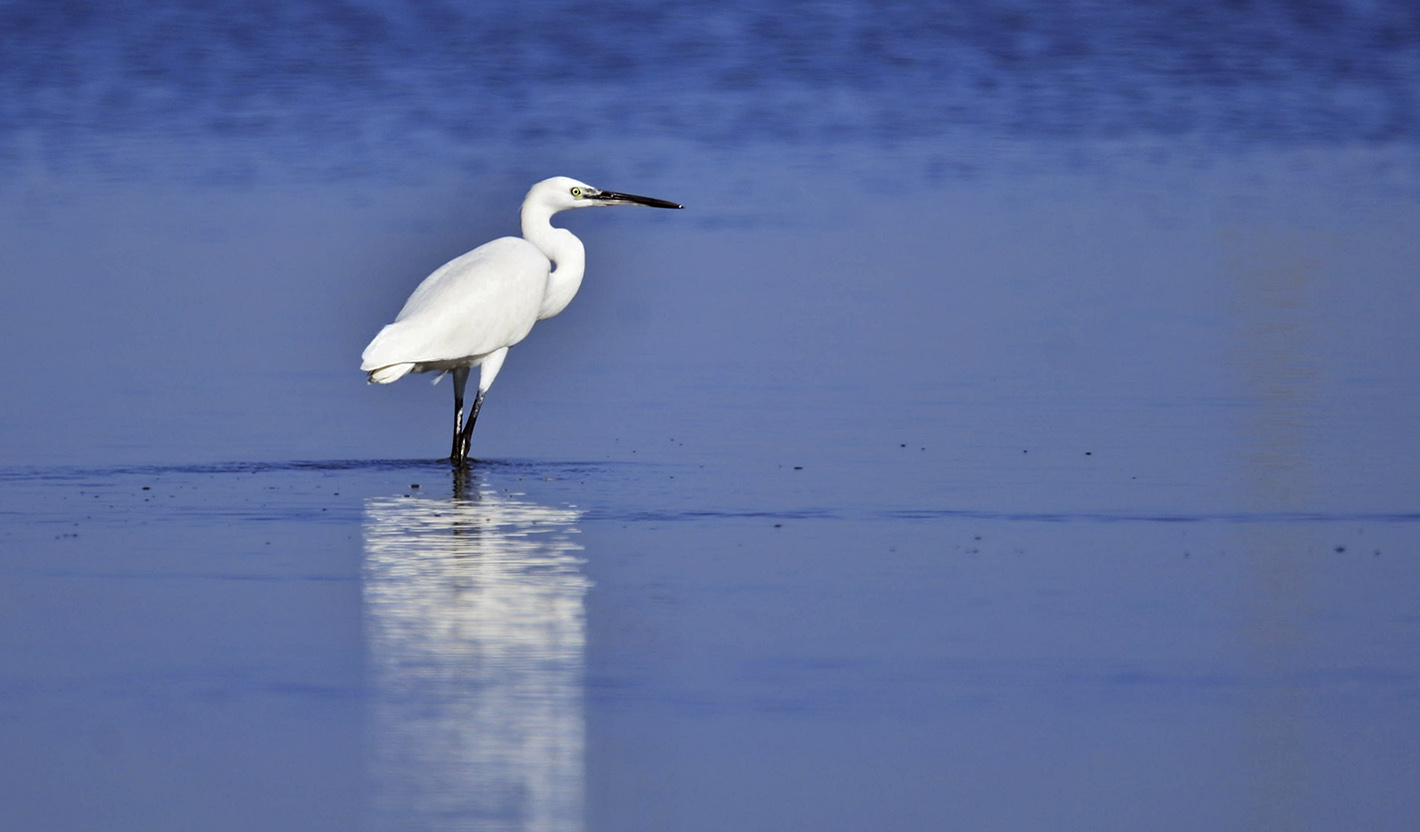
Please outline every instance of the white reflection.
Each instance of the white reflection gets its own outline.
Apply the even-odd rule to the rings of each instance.
[[[371,708],[372,809],[378,829],[578,830],[582,828],[584,726],[582,704],[585,646],[584,596],[590,583],[580,572],[579,547],[571,538],[581,511],[545,507],[497,493],[475,482],[450,501],[417,497],[371,498],[365,505],[364,614],[373,694]]]

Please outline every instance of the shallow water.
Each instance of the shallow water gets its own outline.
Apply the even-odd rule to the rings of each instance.
[[[765,502],[736,493],[737,476],[692,464],[512,462],[483,464],[461,481],[437,463],[389,461],[6,472],[4,605],[7,816],[22,828],[508,828],[862,828],[1097,826],[1244,827],[1268,821],[1321,829],[1349,822],[1394,829],[1414,814],[1415,560],[1417,516],[1036,514],[869,509],[851,493],[834,502]]]
[[[0,827],[23,829],[1412,829],[1420,819],[1420,566],[1420,161],[1414,120],[1420,27],[1399,10],[1370,4],[1157,5],[740,4],[705,13],[646,6],[484,9],[379,2],[220,9],[175,4],[134,12],[14,2],[0,10],[0,342],[10,366],[0,419]],[[361,348],[425,273],[480,241],[515,231],[515,205],[529,182],[554,172],[686,203],[686,212],[581,212],[562,218],[588,245],[589,278],[571,307],[514,349],[483,410],[467,476],[447,468],[449,385],[366,386],[356,368]]]

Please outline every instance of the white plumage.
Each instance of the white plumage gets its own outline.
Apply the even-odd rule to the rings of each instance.
[[[580,240],[569,231],[551,226],[550,217],[559,211],[584,207],[637,204],[663,208],[683,207],[663,200],[600,190],[568,177],[553,177],[531,187],[520,211],[523,236],[498,238],[452,260],[428,276],[410,296],[392,324],[385,326],[364,350],[361,368],[373,383],[388,384],[412,372],[453,372],[455,392],[455,429],[451,459],[457,466],[466,463],[469,439],[486,391],[500,370],[508,349],[525,339],[535,322],[561,313],[576,294],[584,274],[585,253]],[[465,426],[463,422],[463,394],[470,369],[480,367],[478,390]]]
[[[364,351],[361,370],[368,371],[373,382],[390,383],[410,372],[445,371],[460,366],[477,366],[487,355],[521,342],[529,333],[540,309],[552,268],[548,257],[524,239],[507,237],[494,240],[445,264],[423,281],[406,302],[393,323],[384,327]]]

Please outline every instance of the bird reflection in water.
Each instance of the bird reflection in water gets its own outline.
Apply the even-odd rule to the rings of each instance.
[[[453,498],[373,497],[365,504],[363,598],[371,685],[371,808],[376,829],[464,829],[581,830],[583,822],[585,595],[590,584],[581,571],[575,524],[583,513],[573,508],[550,508],[498,492],[472,472],[456,472]]]

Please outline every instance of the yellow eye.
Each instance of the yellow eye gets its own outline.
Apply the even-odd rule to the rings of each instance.
[[[574,198],[581,198],[583,193],[582,189],[579,187],[574,187],[571,189],[571,193]]]

